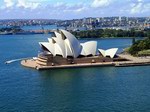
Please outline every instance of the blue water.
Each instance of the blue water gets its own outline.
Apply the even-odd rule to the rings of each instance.
[[[60,29],[64,29],[64,27],[58,27],[55,25],[37,25],[33,26],[26,26],[20,27],[24,30],[40,30],[44,28],[44,30],[48,30],[60,28]]]
[[[3,63],[8,60],[27,57],[31,57],[36,56],[40,48],[37,42],[47,41],[47,38],[51,36],[47,34],[43,35],[0,35],[0,94],[0,112],[150,112],[150,66],[125,67],[119,68],[111,67],[107,67],[85,68],[48,70],[43,71],[39,71],[21,66],[19,62],[15,62],[7,65]],[[120,51],[127,46],[131,45],[132,39],[127,38],[125,39],[97,39],[98,43],[98,48],[103,48],[105,49],[113,47],[119,47]],[[82,42],[88,40],[79,40]]]

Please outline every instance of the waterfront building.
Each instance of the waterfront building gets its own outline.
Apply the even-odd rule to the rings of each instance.
[[[101,66],[122,66],[145,65],[149,64],[149,60],[141,60],[137,62],[137,59],[134,58],[129,55],[116,55],[118,48],[111,48],[107,50],[99,49],[97,50],[97,45],[97,41],[89,41],[82,43],[80,43],[76,37],[69,32],[65,30],[55,30],[54,33],[51,38],[48,38],[48,42],[39,42],[42,51],[38,55],[38,57],[31,59],[26,59],[21,61],[21,64],[24,66],[34,68],[38,70],[48,69],[59,68],[67,68],[82,67]],[[100,52],[98,53],[97,51],[98,51]]]
[[[54,31],[54,35],[50,38],[48,38],[48,42],[39,42],[40,46],[41,46],[42,52],[40,53],[39,54],[37,59],[36,62],[38,65],[45,66],[63,65],[74,64],[82,64],[89,63],[106,62],[111,62],[115,60],[117,60],[120,58],[114,58],[118,49],[111,49],[104,52],[102,50],[98,50],[100,51],[98,54],[97,45],[97,41],[89,41],[82,43],[80,43],[76,37],[69,32],[61,29],[62,30],[58,30]],[[106,55],[103,54],[106,53]]]

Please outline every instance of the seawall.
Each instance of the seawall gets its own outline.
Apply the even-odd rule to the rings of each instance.
[[[104,62],[88,63],[73,64],[63,65],[56,65],[46,66],[42,66],[36,63],[36,59],[31,59],[23,60],[21,61],[21,65],[25,66],[26,67],[33,68],[39,70],[51,69],[64,68],[74,68],[89,67],[99,67],[108,66],[121,67],[136,66],[141,66],[150,65],[150,57],[134,57],[130,55],[126,54],[119,54],[119,57],[124,58],[130,61],[122,61],[108,62]]]

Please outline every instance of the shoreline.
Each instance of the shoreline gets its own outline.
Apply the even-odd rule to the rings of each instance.
[[[60,65],[44,66],[39,65],[37,64],[35,59],[31,59],[23,60],[21,61],[21,65],[25,66],[26,67],[35,69],[40,70],[56,69],[61,68],[79,68],[83,67],[81,68],[86,67],[104,67],[108,66],[117,67],[122,67],[137,66],[145,66],[150,65],[150,57],[144,58],[146,57],[134,57],[128,54],[119,54],[118,56],[122,58],[124,58],[130,61],[124,61],[108,62],[104,62],[88,63],[76,64]]]
[[[12,32],[8,32],[4,33],[6,32],[1,32],[0,35],[28,35],[41,34],[51,34],[53,32],[50,30],[43,30],[45,31],[41,30],[30,30],[28,31],[18,32],[14,33]]]
[[[135,38],[136,39],[141,38],[139,39],[146,38],[148,37],[90,37],[88,38],[84,37],[80,38],[76,37],[80,40],[81,39],[130,39]],[[30,35],[43,34],[51,34],[51,31],[47,32],[25,32],[21,33],[23,32],[13,33],[5,33],[7,34],[0,33],[0,35]]]

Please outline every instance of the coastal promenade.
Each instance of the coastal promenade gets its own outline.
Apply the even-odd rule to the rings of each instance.
[[[150,57],[134,57],[128,54],[119,54],[118,56],[122,58],[124,58],[128,60],[129,61],[120,61],[108,62],[104,62],[88,63],[76,64],[60,65],[44,66],[39,65],[36,63],[36,59],[34,59],[22,60],[21,63],[23,66],[33,68],[39,70],[49,69],[64,68],[73,68],[88,67],[96,67],[111,66],[120,67],[135,66],[139,66],[150,65]]]
[[[119,54],[119,57],[125,58],[126,59],[131,60],[135,62],[149,62],[150,60],[150,56],[140,57],[133,57],[132,55],[126,54]]]
[[[128,54],[119,54],[118,56],[122,58],[124,58],[130,61],[127,61],[115,62],[115,66],[117,67],[130,66],[139,66],[146,65],[150,65],[150,56],[140,57],[133,57],[132,55]]]

